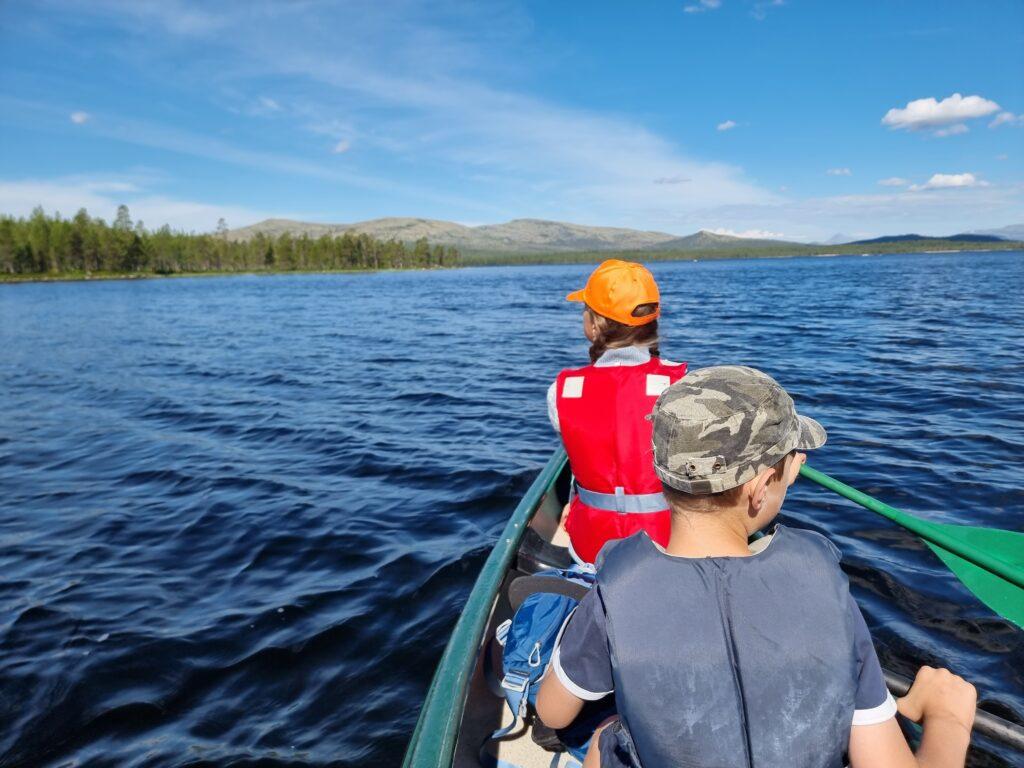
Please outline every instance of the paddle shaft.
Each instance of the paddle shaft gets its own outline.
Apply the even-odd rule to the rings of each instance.
[[[802,476],[864,507],[885,517],[929,542],[938,546],[994,574],[1019,587],[1024,588],[1024,573],[998,558],[959,539],[935,525],[919,519],[888,505],[805,464],[799,469]]]
[[[974,731],[1002,744],[1024,751],[1024,726],[1011,722],[984,710],[979,709],[976,713],[973,727]],[[911,680],[901,675],[885,670],[884,676],[887,687],[896,696],[905,696],[911,685]]]

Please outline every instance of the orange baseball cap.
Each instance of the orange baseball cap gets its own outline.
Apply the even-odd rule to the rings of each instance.
[[[629,326],[641,326],[653,321],[660,315],[660,296],[658,288],[652,274],[641,264],[614,259],[609,259],[600,264],[590,276],[584,289],[567,294],[567,300],[585,302],[588,307],[599,314]],[[638,305],[655,303],[659,305],[654,313],[641,317],[636,317],[632,314]]]

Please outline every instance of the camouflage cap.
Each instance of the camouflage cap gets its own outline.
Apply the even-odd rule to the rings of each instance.
[[[724,491],[739,486],[781,461],[790,451],[816,449],[825,443],[827,433],[818,422],[797,414],[792,398],[774,379],[757,369],[739,366],[716,366],[693,371],[669,387],[659,397],[652,412],[654,463],[656,474],[666,485],[686,493],[704,495]]]

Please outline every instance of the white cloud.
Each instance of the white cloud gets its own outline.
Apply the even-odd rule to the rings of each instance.
[[[36,206],[42,206],[50,215],[59,212],[65,219],[72,216],[81,208],[85,208],[91,216],[98,216],[112,222],[119,204],[128,204],[133,220],[143,221],[150,230],[166,224],[175,230],[194,231],[213,231],[219,218],[223,218],[233,227],[244,226],[282,213],[274,214],[233,205],[221,205],[172,198],[160,195],[143,194],[134,183],[114,180],[89,180],[78,177],[63,177],[52,179],[0,180],[0,212],[18,217],[28,216]],[[298,218],[302,214],[290,214]]]
[[[983,117],[998,111],[1000,107],[997,103],[977,95],[963,96],[957,92],[941,101],[932,97],[911,101],[903,108],[891,108],[882,119],[881,123],[895,130],[905,129],[910,131],[931,130],[946,130],[941,135],[950,135],[967,131],[965,125],[960,129],[943,128],[955,124],[961,124],[966,120]]]
[[[997,155],[996,154],[996,159],[1001,161],[1005,161],[1009,159],[1009,155],[1004,153],[1001,154]]]
[[[665,185],[672,185],[686,183],[693,180],[684,176],[673,176],[671,177],[659,177],[654,180],[654,184]]]
[[[83,180],[79,182],[82,189],[98,193],[132,193],[140,191],[138,185],[132,182],[112,180]],[[76,177],[71,177],[70,180],[74,181]]]
[[[258,100],[259,106],[264,110],[270,112],[276,112],[281,110],[280,104],[275,100],[269,97],[261,96]]]
[[[827,175],[834,176],[851,176],[852,172],[849,168],[845,167],[840,167],[838,168],[831,168],[826,171]]]
[[[71,113],[69,117],[72,123],[79,125],[85,124],[92,117],[89,113],[82,111],[76,111]]]
[[[340,139],[334,146],[331,151],[335,154],[341,154],[347,152],[351,148],[351,144],[350,140],[346,139]]]
[[[970,173],[952,174],[947,174],[935,173],[926,183],[919,185],[912,185],[908,188],[913,191],[936,189],[975,187],[982,186],[988,186],[988,182],[977,179],[974,174]]]
[[[759,229],[752,229],[737,231],[725,228],[716,228],[707,230],[714,234],[724,235],[734,237],[749,239],[773,239],[784,240],[788,238],[783,233]]]
[[[767,17],[768,9],[778,7],[785,5],[785,0],[761,0],[755,3],[751,11],[751,15],[758,20],[763,20]]]
[[[684,13],[701,13],[710,10],[718,9],[721,5],[721,0],[698,0],[698,2],[684,7]]]
[[[945,137],[964,134],[969,132],[968,126],[962,123],[958,123],[951,126],[934,130],[933,135],[937,137]]]
[[[1024,124],[1024,114],[1016,115],[1012,112],[1004,111],[998,114],[989,124],[989,128],[995,128],[1001,125],[1013,125]]]
[[[732,129],[736,127],[737,123],[732,120],[727,120],[718,124],[716,128],[719,131],[727,131]]]
[[[878,181],[878,185],[889,187],[902,187],[908,185],[909,181],[900,177],[889,177]]]

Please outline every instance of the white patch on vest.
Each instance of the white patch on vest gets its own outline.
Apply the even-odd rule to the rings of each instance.
[[[660,396],[665,389],[670,385],[670,376],[664,375],[648,374],[646,378],[646,395],[655,397]]]
[[[562,393],[562,398],[581,398],[583,393],[584,376],[573,376],[564,378]]]

